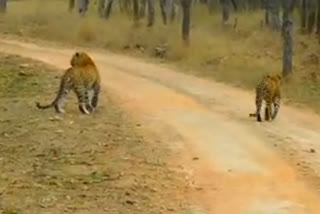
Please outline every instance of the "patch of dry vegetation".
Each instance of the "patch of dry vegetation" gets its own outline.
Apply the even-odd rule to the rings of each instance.
[[[68,101],[67,107],[68,115],[57,115],[53,110],[41,111],[35,107],[35,100],[43,99],[50,100],[58,86],[59,78],[54,78],[60,75],[53,69],[41,63],[18,57],[0,54],[0,172],[0,213],[6,214],[65,213],[80,213],[84,214],[95,213],[125,214],[130,213],[135,214],[148,213],[152,214],[167,213],[186,213],[186,197],[184,193],[187,189],[183,175],[179,175],[173,164],[169,164],[170,153],[163,143],[147,140],[139,134],[138,126],[132,122],[109,100],[101,99],[105,104],[100,106],[94,114],[90,116],[81,115],[76,107],[76,100],[70,96],[74,103]]]
[[[38,38],[63,42],[70,44],[100,47],[116,51],[126,51],[144,56],[154,56],[156,47],[167,45],[168,49],[162,60],[173,62],[182,67],[182,71],[231,83],[237,86],[252,89],[264,73],[280,73],[282,66],[282,40],[280,34],[273,33],[265,28],[261,28],[262,13],[257,12],[247,13],[237,13],[238,25],[236,29],[221,26],[220,12],[217,11],[214,15],[210,16],[206,8],[201,6],[194,8],[192,18],[191,46],[187,48],[182,44],[180,33],[180,23],[176,22],[163,27],[158,10],[155,27],[151,28],[146,28],[146,20],[141,21],[140,27],[133,27],[132,18],[119,13],[117,3],[114,7],[114,12],[109,20],[98,19],[96,7],[92,4],[87,18],[82,18],[75,14],[67,13],[67,5],[66,1],[53,0],[47,1],[31,0],[20,2],[10,2],[8,14],[0,19],[1,33],[15,34],[26,37]],[[313,37],[303,36],[295,33],[294,77],[284,85],[284,94],[288,100],[308,105],[316,109],[320,106],[319,94],[320,90],[319,82],[320,54],[318,41]]]

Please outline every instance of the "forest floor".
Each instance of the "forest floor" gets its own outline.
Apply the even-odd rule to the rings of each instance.
[[[146,138],[142,130],[144,125],[135,122],[116,106],[110,97],[107,90],[102,93],[103,98],[100,106],[95,114],[88,116],[81,115],[77,107],[76,100],[73,95],[69,97],[66,109],[68,113],[64,115],[57,115],[53,110],[41,111],[35,107],[35,101],[48,102],[54,98],[60,79],[60,69],[30,59],[1,53],[0,58],[0,200],[0,213],[6,214],[75,213],[83,214],[96,213],[120,214],[163,213],[187,213],[188,204],[186,194],[189,188],[185,181],[183,170],[177,165],[172,163],[172,151],[166,148],[165,144],[155,138]]]
[[[131,213],[144,208],[140,213],[152,213],[147,206],[163,209],[165,214],[169,212],[200,214],[224,214],[228,213],[247,214],[318,214],[320,209],[320,161],[318,153],[320,152],[320,116],[305,108],[297,108],[282,104],[278,118],[271,122],[257,123],[247,115],[254,110],[254,94],[228,85],[184,74],[168,65],[147,62],[140,59],[89,48],[66,48],[44,43],[27,43],[14,40],[0,39],[0,51],[9,54],[16,54],[38,60],[64,70],[69,64],[69,60],[74,51],[80,49],[89,53],[96,62],[101,74],[103,92],[101,96],[102,104],[97,113],[87,117],[78,114],[76,108],[67,108],[69,113],[62,117],[56,115],[51,111],[40,111],[32,107],[35,99],[44,101],[52,99],[55,83],[50,87],[50,78],[35,85],[39,93],[28,100],[9,96],[4,98],[5,107],[2,111],[6,117],[1,123],[5,131],[1,136],[1,140],[7,140],[2,145],[5,157],[22,153],[20,162],[5,163],[2,167],[21,167],[18,172],[12,169],[4,172],[11,173],[4,182],[12,181],[5,188],[20,188],[24,190],[24,186],[34,185],[42,191],[38,196],[39,207],[64,206],[70,200],[76,200],[74,210],[83,205],[103,213],[105,196],[117,205],[122,202],[130,208],[122,213]],[[138,129],[147,140],[140,143],[127,139],[137,139],[132,135],[128,135],[127,130]],[[112,111],[119,108],[136,122],[132,126]],[[88,194],[88,199],[82,199],[82,194],[73,196],[73,187]],[[22,190],[3,192],[21,199]],[[24,179],[10,179],[25,175],[31,183],[24,184]],[[33,147],[25,146],[28,135]],[[28,200],[18,201],[22,204],[31,201],[37,197],[32,197]],[[166,161],[159,164],[157,156]],[[109,100],[114,101],[116,107],[112,107]],[[131,210],[132,204],[136,205],[144,203]],[[31,170],[28,161],[35,165]],[[137,203],[131,198],[142,199]],[[13,161],[15,157],[2,159]],[[86,132],[94,134],[82,136]],[[108,139],[118,139],[111,143]],[[48,189],[54,192],[50,196]],[[82,143],[75,143],[75,138]],[[34,157],[33,149],[38,157]],[[8,145],[8,139],[13,139]],[[63,175],[57,174],[63,170]],[[141,185],[135,182],[147,183]],[[8,107],[7,102],[13,103]],[[140,190],[140,194],[133,193]]]

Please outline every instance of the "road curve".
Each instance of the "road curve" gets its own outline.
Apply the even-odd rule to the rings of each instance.
[[[248,117],[248,113],[254,110],[254,94],[216,82],[202,79],[176,72],[168,66],[150,63],[131,57],[81,48],[88,52],[95,60],[102,76],[103,90],[110,91],[122,107],[149,126],[145,128],[153,130],[174,149],[184,151],[183,163],[189,172],[190,179],[195,187],[192,196],[195,203],[204,209],[193,213],[225,214],[320,214],[320,206],[319,187],[320,159],[316,152],[320,150],[320,117],[312,112],[282,105],[279,116],[274,122],[257,123]],[[36,59],[63,69],[69,66],[69,59],[75,49],[45,47],[47,46],[2,39],[0,43],[0,51]],[[200,158],[196,161],[191,159],[195,156]],[[312,148],[315,152],[308,152]]]

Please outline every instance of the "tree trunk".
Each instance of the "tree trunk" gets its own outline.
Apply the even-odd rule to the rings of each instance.
[[[301,10],[300,14],[301,12],[301,24],[300,22],[301,31],[304,32],[306,28],[307,18],[307,12],[306,1],[308,0],[302,0]]]
[[[108,1],[106,7],[105,5],[104,15],[103,13],[104,18],[108,19],[110,16],[112,9],[112,5],[113,7],[114,0],[106,0]]]
[[[266,26],[269,26],[269,12],[267,8],[265,10],[265,22]]]
[[[175,0],[171,0],[170,11],[170,22],[172,23],[175,19],[177,13],[178,7],[177,2]]]
[[[105,5],[106,0],[98,0],[98,15],[101,17],[105,16],[104,15]]]
[[[309,34],[313,33],[314,27],[315,27],[316,19],[316,12],[314,11],[310,11],[310,13],[308,15],[308,22],[307,29]]]
[[[276,31],[279,31],[281,27],[281,23],[279,15],[280,7],[280,1],[278,0],[268,0],[266,3],[266,7],[268,15],[269,21],[269,25],[271,28],[272,29]]]
[[[140,4],[139,14],[140,18],[144,18],[146,13],[146,9],[147,1],[149,0],[139,0],[141,1]],[[153,5],[153,2],[152,3]]]
[[[181,0],[182,9],[183,13],[182,30],[182,39],[187,43],[185,44],[189,44],[190,40],[190,30],[191,12],[191,0]]]
[[[124,0],[124,8],[127,14],[129,14],[131,11],[132,5],[132,1],[130,0]]]
[[[153,0],[147,0],[148,12],[148,22],[147,26],[149,27],[153,26],[155,17],[155,13],[154,2]]]
[[[70,12],[73,11],[75,3],[75,0],[69,0],[69,8],[68,9]],[[0,0],[0,1],[1,1],[2,0]]]
[[[165,25],[167,24],[167,15],[165,6],[166,4],[166,0],[160,0],[159,3],[160,1],[160,6],[161,14],[164,26]]]
[[[229,19],[231,10],[230,5],[228,0],[222,0],[220,1],[222,8],[222,23],[225,24]]]
[[[88,9],[89,0],[79,0],[77,1],[77,5],[78,13],[82,16],[84,16],[86,13]]]
[[[320,35],[320,0],[318,0],[317,5],[318,3],[317,8],[317,34]]]
[[[138,0],[132,0],[133,2],[133,9],[134,17],[134,21],[137,22],[139,21],[139,4]]]
[[[310,35],[313,31],[315,27],[316,19],[317,2],[317,0],[308,0],[306,1],[307,15],[307,30]]]
[[[7,8],[7,0],[0,0],[0,13],[5,13]]]
[[[293,29],[292,12],[294,8],[295,4],[295,0],[287,0],[284,5],[283,8],[283,23],[282,27],[283,47],[283,66],[282,75],[285,77],[291,74],[292,72],[292,68],[293,48]]]
[[[237,9],[237,6],[234,0],[220,0],[220,3],[222,7],[222,22],[223,24],[227,23],[230,17],[231,12],[232,8],[231,9],[232,5],[235,10]]]

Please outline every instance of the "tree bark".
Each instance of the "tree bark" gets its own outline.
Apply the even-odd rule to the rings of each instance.
[[[283,64],[282,75],[285,77],[291,74],[292,72],[292,68],[293,48],[293,29],[292,12],[294,8],[296,0],[286,0],[286,1],[283,6],[283,12],[284,10],[283,17],[282,33],[283,41]]]
[[[314,27],[315,27],[316,19],[316,11],[310,11],[310,13],[308,15],[308,21],[307,30],[309,34],[313,33]]]
[[[88,9],[89,1],[90,0],[79,0],[77,1],[77,5],[78,13],[82,16],[84,16],[86,13]]]
[[[171,23],[175,20],[178,8],[177,2],[175,0],[171,0],[171,4],[169,10],[170,8],[170,21]]]
[[[133,2],[133,7],[134,21],[137,22],[139,21],[139,4],[138,0],[132,0]]]
[[[279,31],[281,27],[281,23],[279,15],[280,7],[280,1],[278,0],[268,0],[266,3],[266,8],[268,15],[269,20],[268,20],[270,28],[276,31]]]
[[[146,9],[147,1],[149,0],[140,0],[140,5],[139,14],[140,18],[144,18],[146,13]],[[153,5],[153,2],[152,3]]]
[[[306,1],[307,13],[307,30],[309,34],[313,33],[314,27],[315,29],[316,19],[317,4],[317,0],[308,0]]]
[[[166,0],[160,0],[159,3],[160,1],[160,6],[161,14],[164,26],[165,25],[167,24],[167,14],[165,6],[166,4]]]
[[[301,31],[304,32],[306,28],[307,18],[307,12],[306,1],[308,0],[302,0],[302,2],[300,3],[302,3],[301,7],[300,18],[301,24],[300,22]]]
[[[317,8],[317,31],[316,31],[319,36],[320,34],[320,0],[318,0],[317,5],[318,3]]]
[[[106,0],[98,0],[98,15],[101,17],[105,16],[104,15],[105,5]]]
[[[148,27],[149,27],[153,26],[155,17],[154,1],[152,0],[147,0],[148,12]]]
[[[191,13],[191,0],[181,0],[182,9],[183,13],[182,28],[182,39],[186,42],[184,43],[189,44],[190,40],[190,31]]]
[[[0,13],[5,13],[7,8],[7,0],[0,0]]]
[[[105,7],[103,17],[104,15],[104,18],[108,19],[110,16],[112,9],[114,1],[115,0],[106,0],[108,1],[106,6]]]
[[[231,7],[231,3],[233,7],[235,11],[236,9],[237,11],[237,6],[234,0],[220,0],[220,3],[222,7],[222,23],[226,23],[229,20],[232,8]]]
[[[283,24],[284,25],[283,29],[284,29],[283,41],[284,39],[283,48],[283,66],[282,75],[285,77],[291,74],[292,72],[292,61],[293,49],[293,45],[292,30],[293,24],[291,20],[285,20]]]

